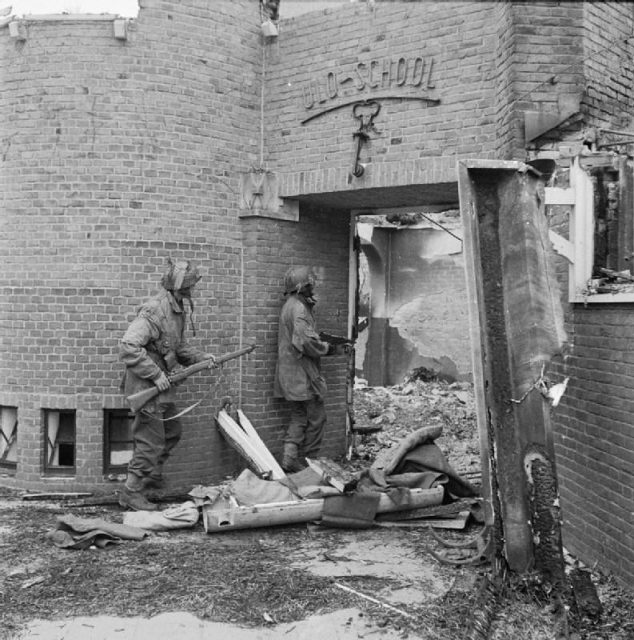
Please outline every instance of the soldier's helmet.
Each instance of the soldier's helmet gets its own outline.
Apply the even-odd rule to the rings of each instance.
[[[169,258],[167,271],[162,278],[161,283],[164,288],[169,291],[179,291],[193,287],[202,277],[199,273],[196,267],[186,260],[173,261]]]
[[[284,286],[285,294],[294,293],[298,293],[305,285],[315,285],[316,279],[315,274],[312,267],[300,266],[298,267],[292,267],[287,270],[284,279]]]

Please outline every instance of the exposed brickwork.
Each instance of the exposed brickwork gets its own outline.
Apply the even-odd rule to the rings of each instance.
[[[634,7],[632,3],[616,2],[598,3],[583,3],[584,33],[584,74],[586,81],[585,103],[593,125],[628,129],[632,120],[632,87],[634,83],[634,70],[632,58],[632,50],[634,43],[632,36],[632,26]],[[605,72],[617,69],[619,73]]]
[[[285,402],[272,397],[275,355],[277,351],[277,324],[281,307],[284,301],[282,286],[284,272],[290,267],[303,264],[312,265],[318,270],[319,278],[316,288],[317,303],[315,311],[318,328],[342,335],[347,332],[348,298],[348,264],[349,216],[344,212],[302,206],[300,210],[300,224],[251,218],[244,221],[245,239],[245,258],[248,270],[245,318],[252,331],[247,335],[263,347],[257,350],[255,357],[257,364],[244,378],[244,388],[248,396],[245,412],[267,415],[266,423],[259,424],[265,441],[275,454],[281,451],[281,440],[288,416],[288,408]],[[342,453],[345,440],[345,393],[346,359],[343,355],[323,358],[323,370],[329,389],[327,401],[328,425],[323,451],[325,455],[334,455]]]
[[[514,114],[512,120],[515,124],[514,138],[515,156],[523,160],[524,138],[524,110],[540,111],[551,113],[564,110],[563,104],[566,99],[578,95],[582,97],[585,86],[582,61],[583,51],[583,3],[571,3],[559,4],[543,1],[527,3],[512,3],[513,34],[512,39],[513,99],[512,107]],[[580,117],[576,115],[570,118],[577,132],[581,126]]]
[[[95,486],[103,482],[102,445],[102,409],[124,407],[118,388],[121,372],[117,354],[118,341],[138,305],[156,290],[168,255],[196,260],[204,276],[196,293],[197,343],[217,353],[235,349],[245,328],[241,323],[239,292],[242,280],[240,225],[235,194],[239,189],[239,174],[259,160],[260,60],[259,7],[250,0],[215,2],[212,15],[206,2],[179,2],[145,1],[137,19],[130,24],[128,41],[115,41],[109,21],[30,22],[26,43],[17,43],[0,29],[0,43],[3,84],[0,99],[0,126],[3,142],[0,172],[4,242],[3,299],[11,302],[2,308],[3,356],[0,362],[0,402],[19,407],[19,461],[14,481],[26,487],[40,482],[43,435],[41,408],[77,408],[77,468],[75,477],[46,481],[49,487]],[[205,481],[231,467],[234,454],[217,438],[212,421],[214,399],[186,419],[185,436],[169,470],[175,482]],[[239,364],[229,363],[217,377],[222,393],[239,388]],[[199,375],[182,393],[183,404],[207,391],[211,376]]]
[[[585,307],[578,305],[572,310],[570,321],[574,328],[573,349],[562,370],[571,380],[561,405],[555,415],[558,459],[564,521],[564,542],[574,552],[578,553],[590,563],[597,563],[603,568],[619,574],[631,584],[634,580],[634,552],[631,541],[634,489],[632,482],[634,467],[634,428],[632,424],[634,377],[634,311],[626,305],[605,305]]]
[[[442,2],[354,4],[325,12],[317,12],[282,22],[283,37],[267,48],[267,159],[272,167],[285,167],[282,193],[288,195],[409,184],[455,181],[455,157],[460,156],[494,157],[496,147],[494,101],[493,54],[496,43],[492,4],[475,2],[443,3]],[[362,162],[369,162],[363,177],[349,180],[354,156],[353,132],[359,128],[350,106],[335,110],[302,124],[305,119],[338,104],[385,95],[404,96],[430,95],[441,100],[437,106],[413,100],[386,100],[375,122],[377,131],[362,151]],[[411,86],[416,57],[431,65],[431,78],[425,76],[419,87]],[[409,72],[398,75],[398,59],[406,60]]]
[[[627,583],[634,584],[634,554],[631,543],[634,507],[632,480],[634,476],[634,427],[631,420],[634,385],[633,316],[631,305],[591,304],[587,306],[567,304],[566,320],[569,344],[566,358],[554,366],[553,373],[557,380],[570,377],[568,389],[553,416],[562,507],[564,544],[587,562],[613,572]],[[583,67],[587,85],[584,100],[586,115],[583,126],[603,126],[629,129],[632,117],[631,101],[632,83],[631,44],[626,45],[623,40],[631,34],[633,6],[629,3],[583,3],[584,63]],[[568,233],[568,214],[563,207],[553,209],[551,224],[564,238]],[[558,259],[556,268],[561,277],[563,292],[567,292],[567,269],[564,259]]]
[[[183,404],[208,393],[208,399],[186,420],[185,436],[170,465],[170,478],[178,485],[212,482],[238,468],[239,460],[213,429],[213,415],[224,394],[238,400],[277,454],[287,415],[284,403],[271,398],[281,277],[290,264],[310,263],[322,269],[327,295],[322,294],[317,311],[320,326],[344,333],[347,319],[349,207],[301,206],[299,223],[239,216],[240,175],[255,166],[277,172],[281,195],[301,198],[374,189],[364,202],[388,207],[395,194],[435,188],[436,201],[455,188],[457,159],[523,157],[523,109],[555,110],[559,97],[586,88],[581,111],[557,134],[574,138],[588,124],[631,128],[632,65],[631,61],[632,3],[474,2],[401,2],[349,3],[282,22],[278,39],[264,41],[257,0],[142,0],[138,19],[130,22],[127,41],[114,40],[110,20],[27,23],[27,41],[17,42],[0,28],[0,196],[3,262],[1,319],[0,404],[19,407],[19,458],[15,474],[1,481],[28,488],[72,489],[103,488],[102,409],[122,407],[116,344],[138,304],[155,290],[169,254],[198,261],[204,276],[196,295],[197,342],[220,354],[255,340],[258,350],[214,374],[202,374],[182,389]],[[571,309],[567,319],[573,354],[557,371],[571,377],[570,391],[554,415],[567,545],[588,561],[598,561],[632,583],[631,518],[633,352],[630,308],[624,305]],[[43,417],[42,408],[76,410],[78,467],[73,477],[42,479]],[[321,109],[377,95],[387,96],[360,159],[367,164],[363,177],[351,178],[357,122],[350,105],[306,121]],[[345,358],[337,357],[324,363],[330,388],[327,454],[342,453],[344,437]],[[440,104],[409,99],[424,96]]]

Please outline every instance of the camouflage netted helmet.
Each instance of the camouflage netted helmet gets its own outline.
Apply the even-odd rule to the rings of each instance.
[[[181,260],[174,262],[170,259],[168,261],[168,270],[162,278],[161,283],[164,288],[169,291],[178,291],[193,287],[201,278],[196,267],[186,260]]]
[[[298,293],[305,285],[314,285],[316,281],[316,278],[312,267],[300,266],[298,267],[292,267],[287,270],[284,280],[284,286],[285,294],[294,293]]]

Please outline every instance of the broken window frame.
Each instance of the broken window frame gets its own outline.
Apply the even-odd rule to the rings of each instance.
[[[7,470],[15,470],[17,467],[17,449],[18,427],[18,411],[17,407],[4,405],[0,405],[0,469]]]
[[[595,212],[595,204],[598,199],[592,175],[582,167],[578,156],[570,168],[570,188],[545,187],[545,206],[571,206],[568,239],[551,230],[549,233],[554,249],[568,261],[569,267],[568,300],[572,303],[613,303],[634,302],[634,287],[626,284],[620,285],[616,283],[611,286],[609,291],[599,291],[598,280],[594,276],[596,219]],[[621,179],[619,191],[620,216],[625,222],[619,232],[618,246],[620,253],[618,265],[622,267],[625,259],[629,260],[633,257],[630,252],[634,247],[630,247],[634,220],[634,207],[632,203],[632,166],[623,157],[612,171],[619,172]]]
[[[77,453],[76,440],[76,410],[43,409],[44,442],[43,453],[43,468],[45,473],[53,473],[57,475],[74,475],[76,470]],[[60,456],[65,461],[69,457],[69,453],[72,457],[72,464],[60,463]]]
[[[103,448],[103,469],[105,474],[113,474],[124,473],[127,469],[128,461],[119,464],[112,461],[113,445],[121,445],[126,444],[130,446],[116,449],[117,452],[129,451],[131,460],[133,449],[132,425],[134,416],[128,409],[104,409],[103,416],[103,433],[104,437]],[[125,440],[118,437],[113,437],[113,428],[127,420],[128,426],[128,436]]]

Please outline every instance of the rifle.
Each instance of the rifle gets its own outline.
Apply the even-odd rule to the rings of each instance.
[[[333,345],[354,345],[354,340],[341,336],[331,334],[323,331],[319,333],[319,337],[321,341],[326,342]]]
[[[126,399],[131,408],[132,412],[136,413],[152,399],[161,393],[156,386],[153,386],[130,395]],[[184,380],[193,374],[209,368],[211,360],[209,359],[194,364],[177,371],[167,377],[172,385]],[[253,344],[248,347],[226,354],[215,359],[216,364],[220,365],[227,361],[231,360],[246,354],[254,350],[257,346]]]

